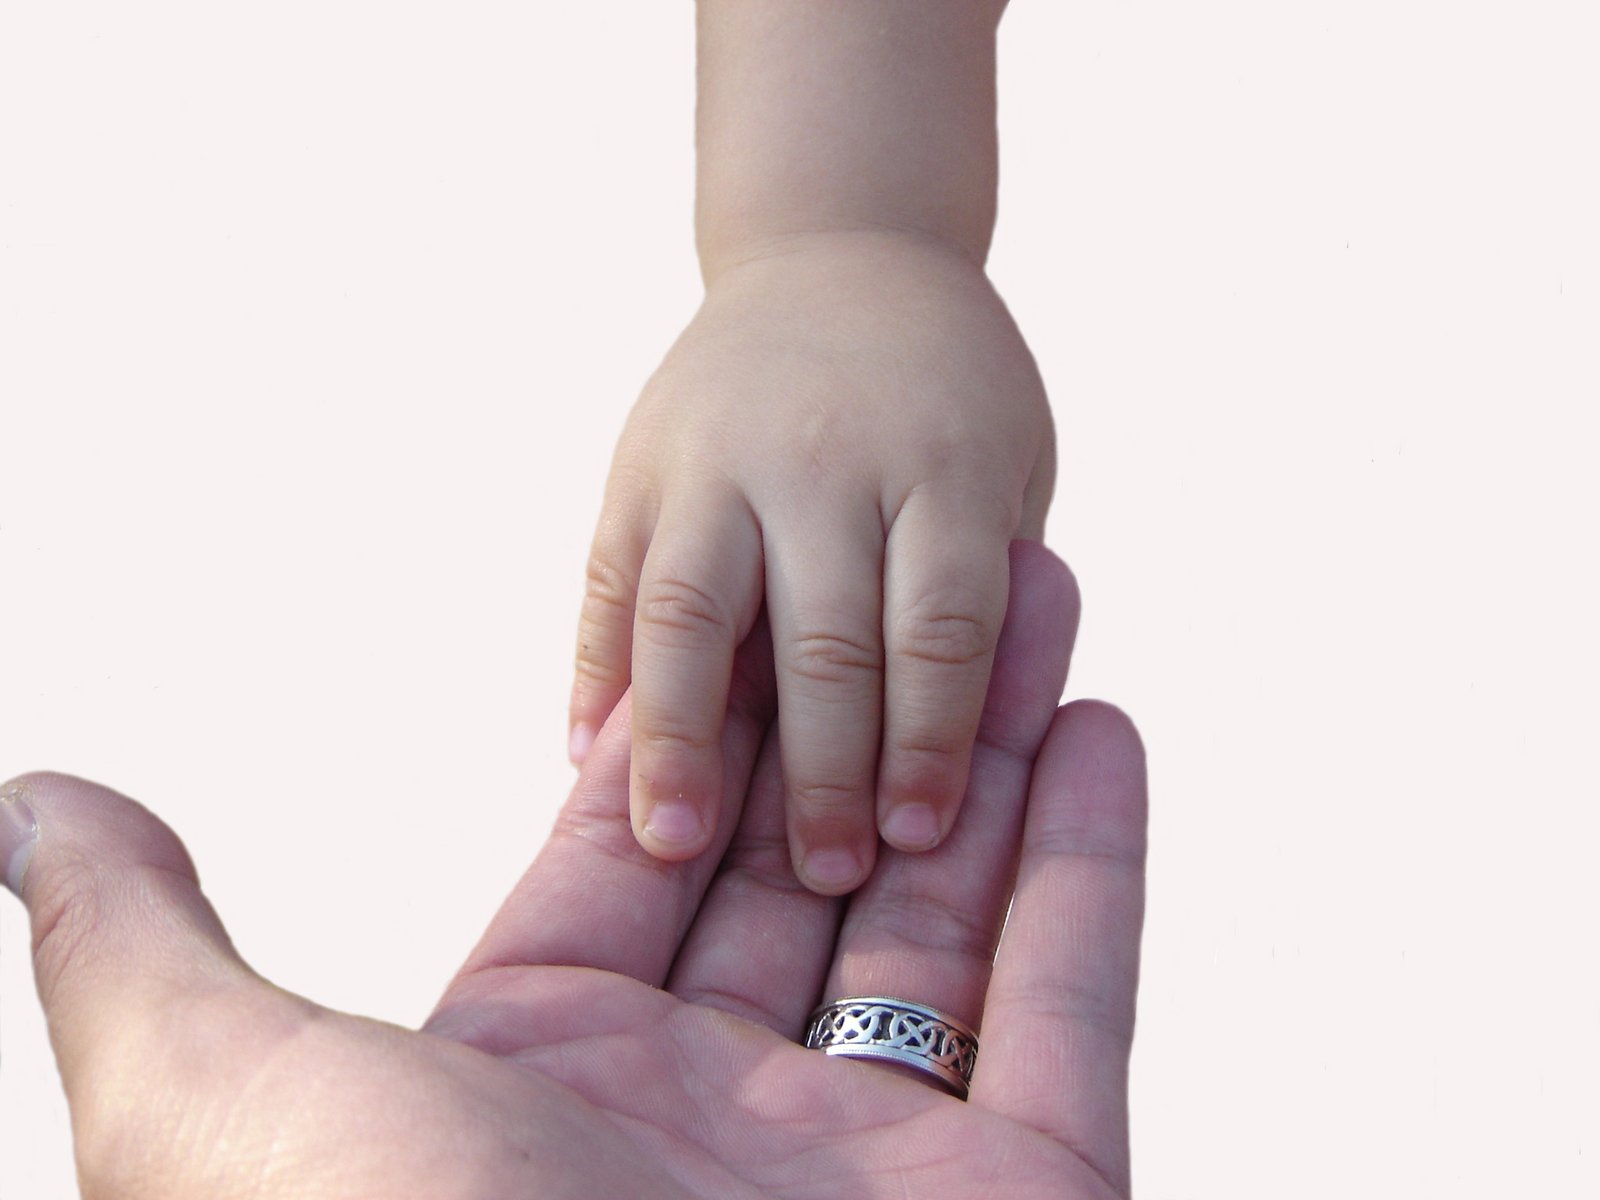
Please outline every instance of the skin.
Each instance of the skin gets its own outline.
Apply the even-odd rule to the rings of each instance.
[[[599,739],[546,847],[504,905],[420,1032],[331,1011],[270,985],[238,959],[176,836],[133,800],[69,775],[31,774],[0,788],[0,849],[6,853],[32,922],[36,976],[71,1109],[81,1186],[89,1200],[435,1197],[1012,1197],[1127,1197],[1126,1077],[1142,908],[1145,811],[1143,753],[1130,722],[1112,707],[1084,701],[1056,710],[1077,611],[1070,575],[1040,547],[1020,545],[1013,555],[1013,595],[966,802],[983,812],[930,855],[884,854],[866,888],[845,903],[801,888],[782,848],[783,805],[769,651],[758,635],[739,662],[722,766],[745,803],[730,805],[714,855],[667,864],[638,848],[627,817],[630,707],[625,699]],[[820,995],[907,994],[985,1028],[971,1100],[965,1104],[895,1070],[806,1051],[793,1041]],[[993,954],[1008,899],[1012,915]]]
[[[787,834],[797,877],[820,894],[848,893],[870,874],[879,838],[904,851],[926,851],[948,838],[962,799],[1007,596],[1007,546],[1015,537],[1040,538],[1053,484],[1055,447],[1048,403],[1033,357],[983,269],[995,213],[994,46],[1001,4],[956,0],[700,0],[696,235],[706,292],[702,306],[644,387],[618,444],[591,553],[571,705],[572,757],[581,763],[598,728],[630,685],[634,702],[632,820],[638,841],[658,858],[684,860],[713,845],[725,786],[719,750],[735,654],[763,614],[770,623],[780,706]]]

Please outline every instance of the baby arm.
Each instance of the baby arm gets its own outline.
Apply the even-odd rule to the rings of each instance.
[[[995,33],[1003,3],[948,0],[700,0],[696,233],[706,300],[642,391],[616,452],[590,563],[572,704],[574,758],[579,758],[625,689],[633,685],[631,812],[640,843],[662,858],[689,858],[710,843],[721,797],[719,744],[734,654],[766,605],[774,646],[790,849],[802,881],[819,892],[849,891],[871,870],[878,832],[903,850],[929,849],[947,834],[960,804],[1007,593],[1009,540],[1040,536],[1053,478],[1053,441],[1047,402],[1033,359],[983,270],[996,204]]]

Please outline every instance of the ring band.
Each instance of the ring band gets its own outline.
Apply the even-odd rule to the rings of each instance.
[[[978,1038],[971,1028],[947,1013],[898,998],[873,996],[843,998],[822,1006],[813,1013],[806,1028],[804,1045],[829,1055],[896,1062],[932,1075],[959,1099],[966,1099],[977,1056]]]

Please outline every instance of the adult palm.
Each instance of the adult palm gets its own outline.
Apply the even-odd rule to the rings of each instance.
[[[628,826],[628,706],[614,714],[547,843],[420,1032],[332,1012],[262,981],[235,954],[175,835],[133,801],[66,775],[29,775],[4,789],[12,826],[36,821],[38,836],[21,890],[33,918],[37,978],[70,1102],[83,1192],[91,1198],[604,1197],[1126,1196],[1126,1080],[1142,901],[1145,778],[1137,734],[1116,709],[1083,702],[1056,711],[1077,614],[1068,573],[1038,546],[1015,548],[1011,605],[961,823],[944,845],[925,855],[884,854],[868,886],[846,900],[814,896],[795,881],[783,840],[782,786],[771,719],[770,649],[744,653],[723,746],[728,787],[722,846],[689,862],[666,864],[640,851]],[[795,1039],[819,996],[904,995],[983,1026],[983,1049],[967,1104],[914,1076],[801,1048]]]

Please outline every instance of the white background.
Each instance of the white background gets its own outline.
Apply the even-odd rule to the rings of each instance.
[[[1588,2],[1252,1],[1094,5],[1016,0],[1001,32],[1002,209],[990,269],[1040,360],[1060,421],[1062,470],[1049,540],[1077,570],[1087,604],[1070,693],[1115,699],[1139,719],[1151,752],[1153,816],[1149,921],[1133,1107],[1138,1190],[1153,1200],[1600,1196],[1600,875],[1596,871],[1596,404],[1600,399],[1599,95]],[[693,36],[690,4],[3,2],[0,20],[0,777],[45,766],[99,778],[149,803],[184,835],[245,956],[266,975],[327,1004],[416,1024],[529,857],[567,787],[564,710],[582,564],[611,447],[629,403],[700,297],[691,235]],[[72,1195],[66,1116],[31,990],[20,907],[0,904],[0,1189],[8,1200]]]

